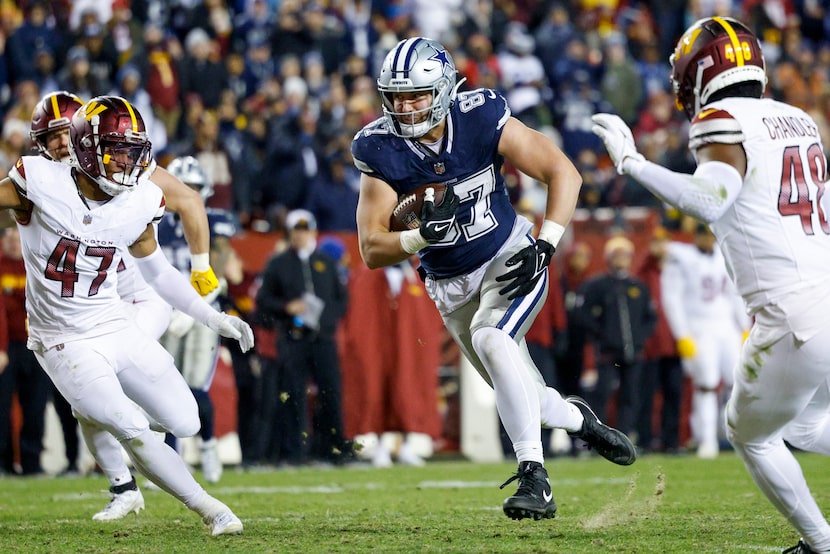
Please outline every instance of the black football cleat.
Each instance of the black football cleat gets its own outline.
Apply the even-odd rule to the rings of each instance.
[[[535,462],[521,462],[519,466],[517,473],[509,478],[500,488],[503,488],[513,481],[519,479],[519,484],[516,493],[504,501],[503,508],[505,515],[515,520],[530,518],[537,520],[554,517],[557,507],[554,501],[547,472],[541,463]]]
[[[636,450],[634,446],[624,433],[602,423],[584,399],[577,396],[568,396],[565,400],[578,408],[583,415],[584,421],[581,431],[575,432],[568,432],[570,436],[582,439],[589,447],[594,449],[607,460],[619,465],[631,465],[636,459]]]
[[[801,538],[796,546],[783,550],[781,554],[808,554],[817,553]]]

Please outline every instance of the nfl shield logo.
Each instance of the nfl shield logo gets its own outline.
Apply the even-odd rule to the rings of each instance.
[[[92,220],[92,216],[90,214],[86,214],[83,218],[83,224],[87,225],[91,224]]]
[[[434,163],[434,170],[436,174],[441,175],[445,173],[445,166],[443,162],[438,162]]]

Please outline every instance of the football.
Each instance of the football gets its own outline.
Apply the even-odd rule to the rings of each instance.
[[[389,227],[391,231],[403,231],[412,229],[416,229],[420,227],[420,217],[427,189],[432,188],[434,192],[434,203],[436,207],[441,205],[444,198],[447,186],[442,184],[426,184],[400,196],[399,200],[390,217]]]

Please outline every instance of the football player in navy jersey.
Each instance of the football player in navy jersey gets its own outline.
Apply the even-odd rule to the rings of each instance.
[[[223,467],[218,455],[217,440],[214,434],[214,408],[208,392],[212,383],[218,359],[220,338],[217,332],[195,321],[191,316],[174,309],[168,328],[159,341],[174,358],[177,368],[181,371],[197,402],[201,424],[200,435],[200,458],[205,481],[216,484],[221,478]],[[158,225],[158,237],[159,243],[168,260],[183,274],[188,275],[191,269],[191,256],[181,219],[177,214],[166,212]],[[167,167],[168,172],[199,193],[204,202],[213,194],[213,184],[197,159],[192,156],[175,158]],[[237,217],[227,210],[206,208],[211,238],[211,261],[215,262],[221,251],[230,248],[229,239],[234,236],[240,227]],[[204,299],[220,310],[218,297],[227,293],[227,282],[222,275],[222,265],[212,264],[219,269],[219,286]],[[175,442],[175,437],[168,434],[168,443]]]
[[[513,118],[503,96],[488,88],[457,93],[456,70],[451,54],[437,41],[418,37],[400,41],[385,57],[378,81],[385,116],[364,127],[354,138],[352,151],[356,166],[362,172],[357,217],[360,253],[370,269],[396,264],[417,252],[428,291],[460,349],[495,391],[497,408],[519,462],[518,472],[503,485],[518,479],[518,491],[503,502],[504,513],[512,519],[554,517],[556,508],[543,459],[541,426],[563,428],[586,441],[607,459],[624,466],[633,463],[637,454],[626,435],[601,423],[581,397],[564,398],[555,390],[548,387],[530,357],[523,337],[546,299],[548,288],[548,265],[575,207],[582,180],[574,166],[552,141]],[[524,173],[548,186],[545,219],[536,240],[530,234],[532,223],[517,215],[510,203],[501,170],[504,157]],[[431,182],[449,186],[439,206],[426,197],[418,229],[390,232],[389,217],[401,195]]]

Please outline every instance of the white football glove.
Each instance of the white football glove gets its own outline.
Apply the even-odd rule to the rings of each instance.
[[[223,312],[215,312],[207,322],[207,326],[217,332],[224,337],[237,340],[242,352],[246,352],[252,348],[254,344],[254,335],[250,326],[238,317],[228,315]]]
[[[639,161],[645,161],[644,157],[637,151],[631,131],[626,124],[619,116],[605,113],[592,115],[593,126],[592,131],[601,138],[619,175],[626,173],[623,166],[625,160],[630,158]]]

